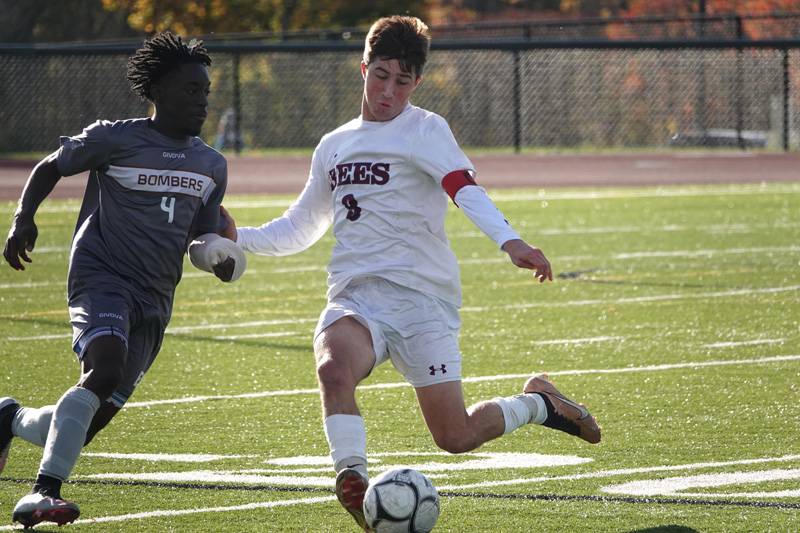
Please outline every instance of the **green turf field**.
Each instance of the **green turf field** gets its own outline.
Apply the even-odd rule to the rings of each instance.
[[[528,374],[546,370],[563,391],[588,405],[603,427],[603,442],[595,447],[543,427],[527,427],[467,455],[440,454],[424,426],[411,388],[399,385],[399,375],[386,363],[368,379],[358,397],[366,420],[373,474],[396,465],[411,465],[429,475],[443,495],[438,531],[789,532],[800,528],[800,184],[788,184],[580,190],[497,190],[492,197],[520,232],[547,253],[559,278],[543,286],[515,267],[453,207],[447,229],[461,263],[464,298],[462,337],[467,402],[516,393]],[[229,286],[187,265],[161,355],[124,412],[85,450],[63,495],[81,504],[82,516],[68,531],[184,532],[357,531],[353,521],[335,502],[315,383],[310,333],[324,304],[325,266],[332,242],[329,235],[305,253],[283,258],[252,257],[244,279]],[[40,235],[33,263],[24,273],[1,268],[0,393],[35,406],[54,402],[77,378],[65,303],[65,281],[70,239],[78,202],[46,201],[37,219]],[[10,523],[11,510],[35,475],[41,450],[16,439],[0,483],[0,524]],[[241,225],[258,224],[283,212],[289,197],[229,197],[225,203]],[[0,217],[7,225],[14,206],[5,202]]]

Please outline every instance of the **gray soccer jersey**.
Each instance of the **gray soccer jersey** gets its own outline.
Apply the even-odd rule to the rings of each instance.
[[[227,183],[227,168],[225,158],[195,136],[182,141],[162,135],[150,126],[149,118],[117,121],[97,121],[75,137],[62,137],[57,161],[59,172],[66,177],[89,169],[91,173],[72,246],[68,286],[70,301],[88,290],[111,293],[130,292],[145,305],[155,306],[165,320],[169,320],[175,288],[181,277],[184,253],[191,238],[199,234],[218,231],[219,208]]]

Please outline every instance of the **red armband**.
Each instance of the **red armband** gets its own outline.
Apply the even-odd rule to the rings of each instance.
[[[450,197],[455,205],[459,205],[455,201],[455,197],[458,191],[465,186],[473,185],[477,185],[473,177],[474,172],[470,170],[458,170],[447,174],[442,180],[441,184],[443,188]]]

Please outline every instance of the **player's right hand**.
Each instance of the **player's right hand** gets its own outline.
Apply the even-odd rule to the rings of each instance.
[[[224,228],[218,232],[219,235],[235,242],[237,241],[237,230],[235,220],[225,208],[220,204],[220,210],[221,224]]]
[[[10,266],[16,270],[26,270],[20,259],[31,264],[32,260],[28,257],[27,252],[33,251],[38,234],[38,230],[33,220],[27,220],[15,217],[4,247],[3,256]]]

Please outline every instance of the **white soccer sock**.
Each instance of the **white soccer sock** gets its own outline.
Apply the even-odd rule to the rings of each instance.
[[[17,412],[12,420],[11,430],[13,435],[21,438],[26,441],[41,447],[45,445],[55,405],[48,405],[38,409],[21,407]]]
[[[507,434],[528,423],[542,424],[547,419],[547,412],[546,407],[542,398],[539,394],[522,394],[503,398],[499,397],[491,400],[500,407],[504,418],[505,426],[504,434]]]
[[[61,480],[67,479],[79,456],[85,441],[87,432],[90,424],[101,403],[97,395],[85,388],[73,387],[60,398],[55,407],[45,445],[43,457],[40,464],[39,473]]]
[[[324,419],[324,428],[331,452],[330,454],[334,464],[334,468],[337,473],[345,468],[352,467],[366,475],[367,458],[366,453],[366,432],[363,418],[357,415],[335,414]]]

